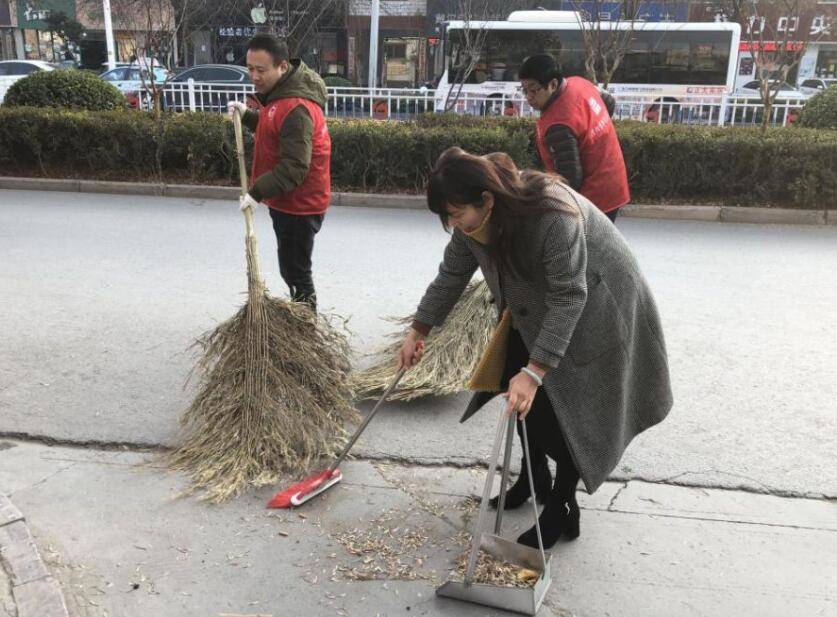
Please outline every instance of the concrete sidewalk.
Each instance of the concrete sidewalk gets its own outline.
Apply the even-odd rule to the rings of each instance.
[[[52,575],[61,582],[72,617],[178,617],[234,615],[351,615],[435,615],[478,616],[506,614],[435,597],[433,588],[447,576],[453,558],[464,549],[461,536],[474,512],[469,496],[478,493],[485,476],[483,468],[426,467],[355,461],[344,466],[344,482],[302,508],[291,512],[266,510],[264,504],[280,485],[254,490],[220,507],[179,495],[184,486],[182,478],[162,472],[157,454],[56,447],[6,440],[0,448],[0,488],[24,515]],[[553,587],[539,615],[616,616],[804,616],[837,615],[837,501],[786,498],[714,489],[691,488],[632,481],[606,484],[593,497],[582,493],[582,535],[575,543],[559,543],[553,550]],[[503,535],[512,537],[531,524],[531,510],[508,514]],[[4,605],[0,578],[0,612]]]
[[[26,520],[20,511],[3,492],[0,492],[0,617],[67,617],[68,613],[64,602],[60,584],[50,574],[36,546]],[[0,449],[12,446],[7,442],[1,442]]]

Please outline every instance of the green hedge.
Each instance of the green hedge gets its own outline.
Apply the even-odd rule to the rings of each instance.
[[[0,169],[14,171],[38,170],[49,174],[70,173],[112,177],[112,172],[121,172],[132,179],[143,177],[153,178],[159,143],[163,169],[178,176],[186,176],[196,181],[228,177],[232,181],[233,141],[229,123],[222,122],[220,114],[167,115],[159,125],[153,115],[134,111],[92,112],[6,107],[0,109]]]
[[[332,181],[339,186],[378,191],[423,191],[427,173],[433,163],[446,148],[457,145],[469,151],[480,154],[505,150],[517,161],[528,161],[528,135],[510,135],[500,127],[479,127],[459,126],[424,128],[415,124],[365,120],[361,121],[329,121],[329,128],[333,146],[332,165]]]
[[[3,106],[24,106],[69,109],[80,109],[95,111],[117,110],[125,107],[125,97],[115,86],[88,72],[74,70],[63,69],[52,71],[36,71],[17,81],[10,87],[3,102]]]
[[[131,111],[89,114],[81,112],[18,108],[0,108],[0,173],[21,173],[33,168],[45,173],[103,174],[125,171],[133,178],[144,175],[153,176],[158,143],[162,152],[162,167],[169,175],[197,181],[215,179],[237,182],[237,165],[234,155],[232,126],[221,114],[164,114],[160,125],[151,114]],[[336,187],[376,191],[421,191],[427,171],[443,149],[455,145],[480,153],[505,150],[520,161],[526,158],[528,140],[523,136],[511,138],[500,128],[422,129],[416,125],[374,121],[329,121],[329,128],[333,145],[332,180]],[[245,130],[248,160],[253,137]]]
[[[339,87],[350,87],[353,85],[351,81],[343,77],[339,76],[328,76],[323,78],[325,85],[330,88]]]
[[[816,95],[807,102],[801,113],[799,123],[800,126],[810,128],[830,129],[834,130],[837,129],[837,84]]]
[[[696,203],[717,202],[738,205],[772,204],[781,206],[819,209],[837,207],[837,131],[820,131],[792,128],[771,128],[763,136],[759,128],[744,128],[661,126],[633,123],[620,125],[619,132],[634,198],[691,200]]]
[[[678,125],[661,125],[636,122],[615,122],[629,175],[633,201],[651,200],[736,205],[768,205],[817,209],[837,207],[837,131],[818,131],[793,127],[771,128],[763,135],[760,128],[740,127],[702,127]],[[522,135],[529,139],[527,155],[516,159],[518,163],[536,168],[541,167],[534,141],[536,120],[523,118],[485,118],[448,115],[428,115],[417,121],[420,126],[428,128],[444,128],[459,124],[471,127],[485,126],[498,127],[516,138]]]
[[[618,123],[618,130],[628,168],[633,201],[667,201],[814,208],[834,207],[837,202],[837,131],[790,128],[769,129],[764,135],[757,129]],[[162,155],[162,166],[168,178],[235,184],[237,180],[231,124],[218,114],[165,114],[159,122],[150,114],[127,111],[95,113],[23,108],[0,108],[0,173],[8,175],[36,172],[57,176],[66,174],[96,177],[155,178],[155,156]],[[333,145],[332,179],[335,189],[349,190],[422,192],[428,168],[442,150],[454,144],[477,153],[506,150],[522,167],[538,165],[533,143],[534,123],[525,119],[488,119],[430,116],[411,124],[364,120],[329,120]],[[248,150],[252,140],[247,134]]]

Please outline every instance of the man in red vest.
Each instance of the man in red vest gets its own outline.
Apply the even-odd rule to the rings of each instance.
[[[538,54],[525,59],[520,69],[521,90],[530,105],[541,112],[537,125],[536,142],[545,169],[562,175],[570,186],[589,199],[614,221],[619,208],[628,203],[630,197],[624,160],[616,132],[610,117],[613,107],[613,98],[583,77],[564,78],[554,58],[548,54]]]
[[[256,207],[261,201],[268,206],[277,240],[280,274],[288,286],[292,300],[307,303],[316,311],[316,296],[312,273],[312,255],[315,235],[320,230],[330,202],[330,167],[331,143],[323,111],[328,96],[324,81],[299,59],[290,59],[287,44],[271,35],[260,34],[249,40],[247,56],[247,65],[259,105],[259,110],[249,110],[243,102],[229,102],[230,114],[236,107],[243,112],[243,124],[255,132],[250,192],[241,199],[241,208]]]

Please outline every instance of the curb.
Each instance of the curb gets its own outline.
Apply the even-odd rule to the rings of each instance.
[[[654,205],[632,204],[621,208],[620,217],[734,223],[837,226],[837,211],[804,210],[756,207],[681,205]],[[75,192],[103,194],[230,200],[238,200],[239,187],[140,183],[63,179],[0,177],[0,189]],[[423,195],[334,192],[332,196],[332,206],[418,210],[425,208],[425,199]]]
[[[16,605],[18,617],[68,617],[68,610],[59,584],[49,573],[38,551],[24,517],[5,494],[0,493],[0,568],[4,569],[11,582],[13,600]]]

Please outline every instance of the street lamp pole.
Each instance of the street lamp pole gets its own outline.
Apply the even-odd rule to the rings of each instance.
[[[370,43],[369,52],[369,78],[368,80],[370,91],[374,90],[377,86],[378,43],[379,22],[380,10],[380,4],[379,0],[371,0],[371,7]]]
[[[103,0],[103,7],[107,48],[107,56],[108,70],[113,70],[116,65],[115,45],[112,24],[110,0]]]

